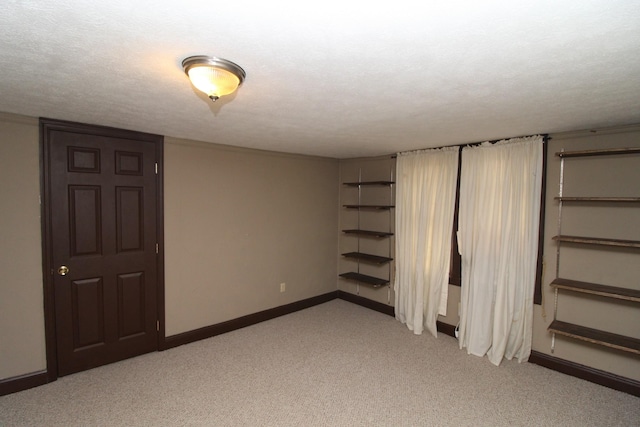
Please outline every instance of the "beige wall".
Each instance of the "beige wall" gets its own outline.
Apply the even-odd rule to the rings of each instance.
[[[391,158],[359,159],[341,161],[238,149],[170,138],[165,139],[165,199],[166,329],[169,336],[332,291],[337,288],[393,306],[394,297],[391,287],[373,289],[337,279],[337,274],[349,268],[339,254],[351,248],[338,230],[352,226],[353,218],[335,204],[351,203],[354,196],[339,185],[344,181],[357,181],[362,168],[362,180],[386,180],[394,173],[394,162]],[[0,281],[0,380],[46,369],[45,356],[40,233],[38,126],[36,119],[0,114],[0,268],[4,272]],[[594,132],[554,135],[549,148],[549,167],[545,245],[544,305],[535,307],[533,350],[550,354],[550,335],[545,331],[553,316],[553,294],[547,285],[555,275],[555,247],[549,238],[556,233],[557,207],[552,198],[556,195],[559,164],[553,153],[561,147],[572,149],[612,146],[640,146],[640,127],[613,132]],[[640,337],[638,307],[632,304],[610,307],[598,299],[568,297],[560,303],[563,318]],[[640,362],[637,357],[560,338],[554,356],[634,379],[640,380]],[[637,286],[640,273],[637,252],[599,261],[571,264],[572,259],[580,261],[586,255],[570,256],[568,266],[589,279],[620,286]],[[624,173],[627,185],[614,185],[621,195],[638,195],[638,168],[631,168],[587,166],[581,178],[576,180],[591,188]],[[602,210],[598,208],[572,223],[577,227],[609,223],[613,237],[640,239],[640,218],[628,208],[621,217],[632,226],[622,226],[623,221],[602,221]],[[457,322],[458,287],[450,286],[449,314],[439,319],[454,326]],[[373,218],[373,227],[388,225],[393,216]],[[593,181],[591,169],[603,172]],[[282,282],[287,284],[285,293],[278,292]],[[571,191],[581,192],[580,184]]]
[[[558,193],[560,162],[554,153],[563,148],[570,150],[640,146],[640,126],[596,131],[577,132],[552,135],[548,148],[548,161],[544,250],[543,304],[534,307],[533,350],[551,355],[551,335],[546,329],[553,319],[554,293],[548,285],[556,276],[556,246],[551,237],[557,234],[558,203],[553,199]],[[565,177],[565,195],[618,196],[640,196],[640,154],[622,159],[595,157],[572,161],[570,174]],[[620,250],[574,249],[570,248],[563,251],[561,274],[573,279],[640,289],[640,255],[637,250]],[[559,300],[558,319],[629,336],[640,338],[640,304],[627,302],[613,304],[605,298],[589,297],[564,293]],[[640,205],[608,207],[597,204],[565,207],[563,213],[563,233],[590,236],[640,240]],[[640,381],[640,359],[635,355],[557,336],[553,356]],[[358,180],[359,171],[363,170],[363,180],[386,179],[392,166],[389,159],[374,158],[342,160],[340,164],[341,182]],[[373,289],[339,279],[338,288],[389,305],[395,304],[392,287]],[[457,325],[459,318],[460,287],[450,284],[447,315],[437,319],[449,325]],[[342,208],[340,228],[346,228],[355,222],[354,212]],[[353,189],[341,187],[341,203],[355,203]],[[350,238],[341,236],[340,251],[352,250]],[[349,261],[340,259],[339,272],[347,271],[350,267]]]
[[[335,291],[338,214],[336,203],[338,196],[338,160],[254,151],[165,138],[165,212],[166,332],[168,336],[210,325],[303,299]],[[286,292],[280,293],[280,283],[286,283]]]
[[[336,203],[338,196],[338,160],[327,159],[236,149],[208,144],[167,138],[165,144],[165,201],[166,331],[168,336],[206,326],[329,292],[335,291],[338,214]],[[0,269],[4,272],[0,281],[0,380],[46,369],[42,283],[38,120],[34,119],[0,114],[0,204],[2,208],[0,219]],[[286,282],[286,291],[280,294],[280,285]]]
[[[0,379],[44,370],[46,366],[44,331],[40,209],[39,204],[40,191],[39,174],[39,144],[38,123],[37,119],[0,114],[0,270],[2,274],[0,278]]]

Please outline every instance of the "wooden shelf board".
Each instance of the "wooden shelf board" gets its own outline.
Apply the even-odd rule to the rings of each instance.
[[[348,258],[356,259],[377,264],[382,264],[387,263],[393,260],[393,258],[374,255],[365,253],[357,252],[348,252],[341,255]]]
[[[556,278],[551,282],[550,286],[560,289],[597,295],[612,298],[637,302],[640,302],[640,290],[624,288],[592,283],[560,278]]]
[[[370,285],[376,288],[383,286],[389,283],[388,280],[362,274],[354,272],[341,273],[340,276],[348,280],[356,281],[360,283]]]
[[[371,237],[376,237],[381,238],[393,236],[393,233],[389,232],[375,231],[371,230],[353,229],[346,229],[341,231],[344,233],[349,234],[353,234]]]
[[[576,157],[599,156],[612,155],[631,154],[640,153],[640,147],[631,147],[627,148],[600,149],[590,150],[581,150],[573,151],[555,152],[556,156],[563,157]]]
[[[627,247],[632,248],[640,248],[640,241],[631,240],[613,239],[599,238],[576,236],[561,235],[557,235],[552,238],[554,240],[563,242],[567,242],[587,244],[607,246]]]
[[[346,182],[342,185],[354,187],[365,186],[388,186],[396,183],[393,181],[365,181],[361,182]]]
[[[390,205],[342,205],[346,208],[351,209],[362,209],[381,210],[388,210],[395,207],[396,206]]]
[[[640,202],[640,197],[570,197],[564,196],[562,197],[555,197],[555,201],[556,200],[568,202],[579,202],[583,201],[592,202],[616,202],[633,203]]]
[[[556,320],[554,320],[548,328],[549,331],[562,335],[624,351],[640,354],[640,339],[625,336],[603,331]]]

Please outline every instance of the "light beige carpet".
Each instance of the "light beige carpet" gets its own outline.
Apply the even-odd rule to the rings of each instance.
[[[429,335],[416,336],[393,318],[341,300],[334,301],[233,332],[163,352],[154,353],[62,378],[51,384],[0,398],[0,426],[601,426],[640,426],[640,398],[613,390],[527,363],[505,362],[499,367],[458,349],[455,339],[441,334],[437,340]]]

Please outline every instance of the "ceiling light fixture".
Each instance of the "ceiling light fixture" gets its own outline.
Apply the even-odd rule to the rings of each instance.
[[[182,62],[183,69],[188,76],[195,87],[206,94],[214,103],[219,97],[233,93],[243,82],[246,76],[245,71],[238,65],[230,61],[220,58],[200,55],[186,58]]]

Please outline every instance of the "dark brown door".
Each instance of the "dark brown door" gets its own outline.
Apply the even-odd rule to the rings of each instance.
[[[158,215],[157,208],[158,184],[156,160],[157,136],[64,123],[42,121],[42,132],[48,183],[45,193],[47,203],[50,271],[50,288],[53,313],[57,367],[57,375],[65,375],[156,350],[158,346],[158,261],[157,257]]]

